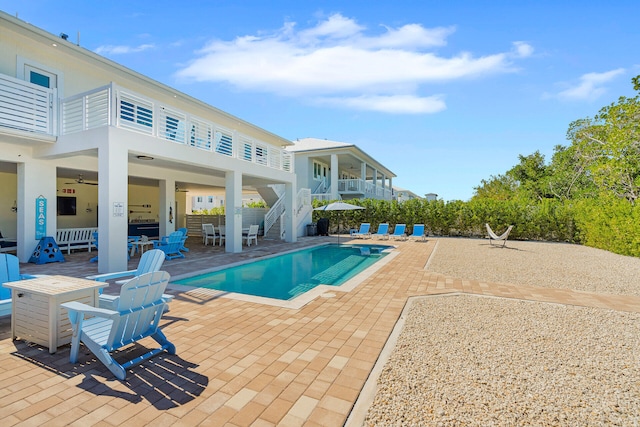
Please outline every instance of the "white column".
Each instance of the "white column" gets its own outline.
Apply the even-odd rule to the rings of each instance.
[[[297,236],[296,227],[297,225],[297,218],[295,214],[296,210],[296,201],[297,191],[294,183],[286,183],[285,186],[285,239],[286,242],[297,242]]]
[[[367,165],[364,161],[361,165],[361,177],[362,181],[366,182],[367,177],[366,172],[367,168]]]
[[[391,199],[393,199],[393,192],[392,177],[389,177],[389,181],[388,179],[389,185],[388,184],[389,197]]]
[[[17,256],[21,262],[28,262],[39,240],[36,240],[36,199],[41,195],[47,199],[46,220],[46,236],[51,236],[55,238],[57,226],[56,170],[55,163],[36,160],[31,160],[17,165],[17,227],[17,236],[18,245]]]
[[[338,158],[336,154],[332,154],[330,160],[330,168],[331,190],[331,200],[335,200],[339,199],[339,190],[338,185],[339,177],[339,171]]]
[[[127,270],[127,261],[128,209],[128,149],[120,144],[105,140],[98,149],[98,203],[99,207],[98,226],[99,231],[98,272],[103,273]]]
[[[225,196],[226,200],[225,205],[225,230],[226,234],[225,239],[225,252],[240,253],[242,250],[242,172],[228,171],[225,177]]]
[[[159,236],[166,236],[176,230],[175,222],[177,216],[177,212],[175,212],[175,180],[171,179],[164,180],[160,180],[159,185]]]

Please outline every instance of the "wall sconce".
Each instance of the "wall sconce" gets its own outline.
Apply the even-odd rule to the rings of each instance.
[[[89,203],[87,205],[86,211],[87,213],[91,213],[92,211],[92,210]]]
[[[16,201],[14,199],[14,203],[12,207],[11,206],[11,210],[13,213],[17,213],[17,209],[18,210]]]

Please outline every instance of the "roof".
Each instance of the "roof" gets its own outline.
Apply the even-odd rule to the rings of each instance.
[[[315,138],[305,138],[294,141],[294,145],[286,147],[288,151],[312,151],[328,149],[335,149],[352,147],[356,147],[355,144],[348,143]]]
[[[398,176],[381,163],[365,152],[353,143],[349,143],[315,138],[303,138],[293,141],[294,145],[285,147],[285,150],[296,153],[316,153],[320,155],[322,151],[339,150],[343,150],[362,158],[370,165],[374,165],[389,176],[394,177]]]

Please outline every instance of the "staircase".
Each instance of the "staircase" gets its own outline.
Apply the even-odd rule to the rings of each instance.
[[[282,221],[285,208],[285,204],[284,200],[285,192],[283,184],[276,184],[257,188],[258,192],[270,208],[265,216],[264,223],[264,239],[283,240],[285,231]],[[297,220],[297,224],[295,224],[297,235],[305,235],[302,229],[306,224],[311,222],[311,211],[312,213],[310,189],[301,189],[297,194],[295,211]]]

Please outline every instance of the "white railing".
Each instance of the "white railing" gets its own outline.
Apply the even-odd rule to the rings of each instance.
[[[362,194],[365,196],[372,196],[379,199],[391,199],[391,190],[384,187],[378,186],[372,182],[359,179],[344,179],[338,181],[338,191],[341,193],[353,193]],[[317,195],[314,194],[315,199]]]
[[[277,201],[277,202],[273,204],[267,213],[264,218],[264,235],[266,235],[271,228],[275,223],[281,217],[285,210],[284,194]]]
[[[109,125],[138,132],[171,142],[212,152],[293,173],[293,154],[264,142],[252,138],[239,132],[231,130],[204,119],[127,90],[113,84],[62,100],[62,124],[61,135],[69,134]]]
[[[56,90],[47,88],[8,76],[0,74],[0,126],[17,130],[49,135],[56,135],[57,130],[55,118],[57,114],[56,97]]]
[[[311,190],[308,188],[303,188],[298,191],[296,205],[296,215],[298,215],[306,208],[311,206]]]

